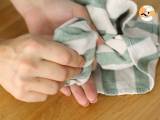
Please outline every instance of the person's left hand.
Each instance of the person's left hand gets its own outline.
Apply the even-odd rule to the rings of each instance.
[[[49,35],[53,34],[54,30],[59,26],[68,20],[74,17],[81,17],[87,19],[89,22],[90,20],[89,16],[86,9],[86,8],[80,5],[69,0],[37,0],[39,1],[31,0],[12,0],[13,3],[17,9],[21,14],[26,22],[27,25],[30,32],[34,34],[42,34]],[[70,96],[71,94],[72,93],[75,98],[80,105],[84,106],[88,106],[90,102],[91,103],[95,103],[97,100],[97,93],[92,76],[85,84],[81,86],[73,85],[69,87],[63,87],[60,91],[66,95],[66,96]],[[90,24],[93,29],[94,27],[90,21]]]

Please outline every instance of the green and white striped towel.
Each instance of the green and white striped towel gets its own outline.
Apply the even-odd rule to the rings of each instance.
[[[85,19],[81,18],[74,18],[65,23],[54,31],[54,40],[55,40],[73,49],[85,58],[86,62],[80,75],[77,76],[70,80],[66,80],[66,85],[70,85],[74,84],[81,85],[85,83],[89,78],[92,72],[96,80],[97,92],[108,95],[138,94],[142,94],[150,91],[153,89],[156,70],[156,66],[160,55],[160,49],[159,41],[160,29],[158,21],[158,17],[156,17],[150,22],[146,22],[137,17],[136,18],[137,6],[133,1],[129,0],[75,0],[75,2],[85,5],[95,26],[96,26],[98,33],[90,28]],[[102,37],[105,43],[102,45],[97,46],[96,42],[98,34]],[[98,63],[96,71],[92,71],[92,64],[95,57]]]

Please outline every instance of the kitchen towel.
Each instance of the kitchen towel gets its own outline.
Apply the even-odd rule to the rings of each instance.
[[[152,90],[154,86],[155,80],[156,68],[158,60],[160,56],[160,47],[159,43],[160,37],[160,27],[158,19],[158,16],[154,16],[152,21],[144,21],[136,16],[137,10],[137,5],[131,0],[74,0],[78,3],[84,5],[87,9],[92,21],[96,27],[97,31],[92,30],[88,24],[88,21],[82,18],[74,18],[68,21],[59,27],[54,31],[53,39],[73,49],[85,58],[85,64],[81,73],[70,80],[66,80],[66,85],[71,85],[75,84],[80,85],[84,84],[89,78],[92,73],[95,78],[97,90],[100,93],[107,95],[113,95],[136,94],[143,94],[148,92]],[[104,39],[104,44],[98,45],[95,43],[99,35]],[[92,71],[92,63],[96,58],[97,64],[96,70]]]

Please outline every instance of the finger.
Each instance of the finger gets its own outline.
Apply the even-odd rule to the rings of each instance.
[[[90,102],[91,103],[96,103],[97,101],[97,92],[93,79],[93,77],[89,77],[91,78],[83,85],[82,86],[82,87],[84,91],[86,96]]]
[[[54,81],[48,79],[42,78],[33,78],[32,80],[28,81],[27,85],[25,89],[28,91],[32,91],[48,95],[54,95],[58,92],[60,88],[60,84]]]
[[[79,104],[85,107],[87,107],[89,104],[89,102],[83,90],[80,86],[75,85],[71,85],[73,86],[70,86],[71,91],[74,97]]]
[[[71,91],[69,87],[67,86],[63,87],[60,89],[60,93],[61,91],[64,95],[69,96],[71,95]]]
[[[22,98],[16,98],[18,99],[25,102],[42,102],[46,100],[48,96],[44,94],[39,93],[31,91],[27,92],[26,92]]]
[[[49,40],[44,43],[43,44],[44,47],[40,47],[42,48],[37,51],[41,54],[38,55],[43,59],[54,62],[64,65],[72,67],[83,67],[85,61],[84,60],[82,56],[81,56],[75,51],[70,48],[69,48],[64,45],[57,42],[54,42],[50,40]]]
[[[99,46],[100,45],[106,44],[105,43],[102,37],[99,36],[97,40],[97,43],[95,43]]]
[[[44,61],[39,62],[37,70],[34,75],[35,76],[37,77],[49,79],[59,81],[63,81],[68,80],[79,74],[81,71],[81,69],[80,68],[76,68],[64,66],[58,64],[53,62],[42,60]]]
[[[73,17],[81,17],[87,20],[88,24],[92,27],[91,28],[95,29],[95,27],[92,22],[89,14],[86,8],[86,7],[83,6],[76,3],[75,4],[73,7]]]
[[[95,58],[94,59],[94,60],[92,64],[92,69],[93,71],[96,70],[97,66],[97,62]]]

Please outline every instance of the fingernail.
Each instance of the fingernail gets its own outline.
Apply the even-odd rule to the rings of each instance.
[[[90,103],[94,103],[93,104],[97,102],[97,98],[93,99],[95,100],[90,100]]]
[[[83,67],[85,63],[85,61],[83,57],[80,57],[80,67]]]
[[[82,68],[78,68],[78,73],[79,75],[82,71]]]
[[[88,107],[89,106],[89,102],[83,105],[84,107]]]
[[[65,95],[69,97],[70,95],[71,97],[71,93],[66,93]]]

